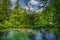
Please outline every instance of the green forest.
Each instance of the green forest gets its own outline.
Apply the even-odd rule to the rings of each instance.
[[[12,4],[11,0],[0,0],[0,34],[7,31],[11,29],[18,29],[16,30],[23,29],[33,29],[31,30],[37,29],[41,29],[41,28],[46,30],[49,31],[53,31],[56,35],[60,36],[60,0],[50,0],[48,3],[47,0],[41,0],[44,4],[45,5],[40,8],[43,8],[43,11],[33,12],[32,11],[29,15],[27,11],[26,13],[26,9],[22,8],[20,4],[19,3],[20,0],[17,0],[14,5],[14,8],[12,8],[13,4]],[[22,40],[24,40],[23,38]],[[26,40],[28,40],[27,38]],[[26,5],[27,5],[27,4],[26,3]],[[46,6],[46,4],[47,4],[47,5]],[[0,38],[1,38],[1,37],[0,36]],[[16,38],[16,40],[17,40],[17,39]]]

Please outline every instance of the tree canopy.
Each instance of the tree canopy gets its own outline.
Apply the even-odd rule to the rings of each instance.
[[[43,11],[40,11],[36,13],[34,12],[30,14],[27,13],[25,8],[24,10],[19,3],[20,0],[17,0],[14,5],[15,5],[13,9],[10,9],[13,4],[12,5],[11,0],[0,0],[0,29],[13,28],[38,28],[43,27],[41,28],[50,27],[60,27],[60,0],[49,0],[49,2],[46,1],[48,0],[43,1],[45,0],[41,0],[44,4]],[[35,14],[34,15],[34,13],[35,13]]]

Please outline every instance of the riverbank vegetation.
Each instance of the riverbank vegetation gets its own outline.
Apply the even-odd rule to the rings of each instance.
[[[46,30],[49,31],[55,32],[56,34],[60,35],[60,31],[59,33],[60,27],[60,0],[49,0],[51,1],[46,4],[48,5],[42,8],[44,8],[43,11],[40,12],[40,11],[34,14],[34,12],[30,14],[29,15],[26,11],[26,9],[22,8],[20,4],[19,5],[19,0],[16,1],[14,5],[15,5],[13,9],[12,6],[13,5],[11,1],[12,0],[0,0],[0,33],[3,32],[5,32],[5,29],[7,32],[7,29],[19,29],[17,30],[22,29],[26,29],[24,28],[29,29],[34,29],[32,30],[37,29],[41,29],[41,28]],[[41,0],[43,3],[47,1],[48,0],[43,1],[45,0]]]
[[[0,3],[1,7],[0,5],[0,29],[13,28],[31,28],[44,27],[60,27],[60,21],[59,23],[60,19],[59,20],[60,16],[59,18],[60,13],[59,15],[60,11],[59,12],[60,8],[59,10],[60,6],[59,3],[60,5],[60,1],[58,0],[55,2],[55,0],[52,0],[49,4],[49,6],[48,4],[42,12],[37,12],[36,14],[32,13],[33,14],[29,14],[24,10],[26,9],[21,8],[20,3],[19,5],[19,1],[16,1],[15,6],[12,10],[10,7],[12,6],[11,1],[6,1],[2,0]],[[57,5],[58,5],[58,6],[57,7]]]

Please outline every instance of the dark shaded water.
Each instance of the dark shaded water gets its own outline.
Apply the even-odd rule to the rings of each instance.
[[[1,40],[60,40],[60,37],[56,36],[53,32],[49,32],[42,30],[36,30],[32,32],[27,33],[29,32],[25,33],[24,33],[14,30],[10,30],[9,32],[5,32],[1,38],[0,36]]]

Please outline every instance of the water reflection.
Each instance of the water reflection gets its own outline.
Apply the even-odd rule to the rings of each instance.
[[[52,33],[50,33],[46,32],[46,36],[45,34],[46,40],[56,40],[56,36]]]
[[[11,30],[11,31],[4,33],[2,40],[7,39],[7,40],[60,40],[60,37],[57,38],[57,36],[53,32],[48,32],[42,29],[42,30],[35,30],[36,31],[30,32],[30,34],[29,33],[27,33],[24,35],[25,34],[15,30]],[[30,35],[30,37],[28,37]],[[28,35],[29,34],[29,35]]]
[[[35,34],[35,40],[42,40],[42,34],[38,29]]]

